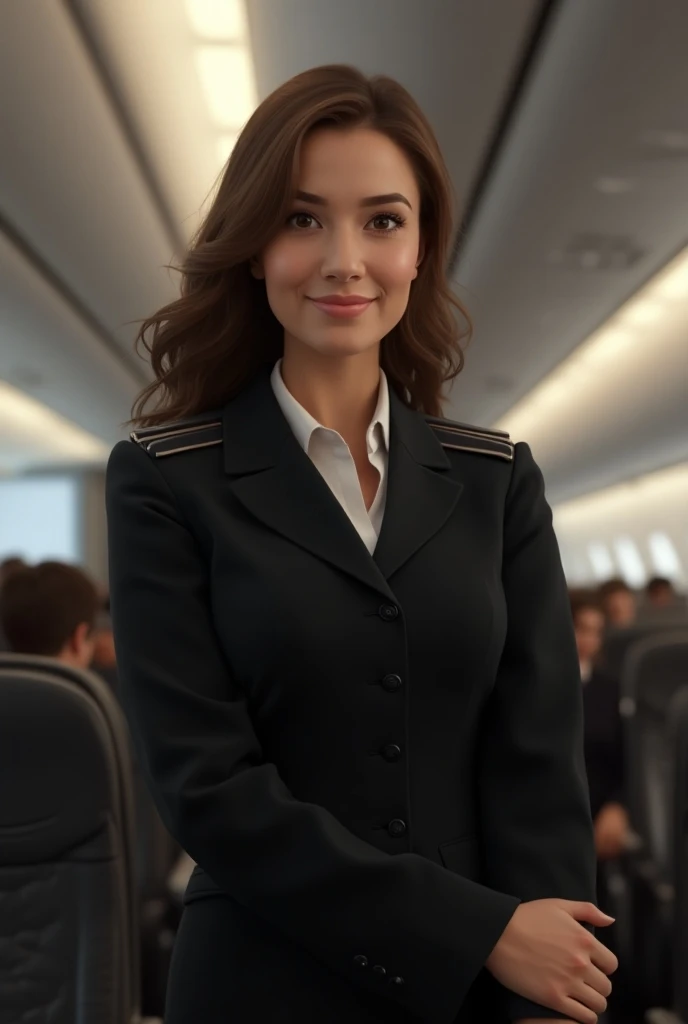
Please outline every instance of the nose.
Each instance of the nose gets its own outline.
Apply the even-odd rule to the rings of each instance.
[[[324,242],[324,248],[321,266],[321,274],[323,278],[346,281],[364,276],[365,270],[361,245],[354,230],[343,227],[335,231],[328,232]]]

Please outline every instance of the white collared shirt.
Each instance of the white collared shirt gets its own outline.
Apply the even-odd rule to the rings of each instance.
[[[370,553],[374,551],[380,532],[386,501],[389,436],[389,392],[385,373],[380,369],[380,383],[377,405],[366,435],[369,462],[379,471],[380,480],[377,492],[370,509],[366,509],[355,464],[349,448],[339,433],[320,424],[288,391],[281,376],[281,358],[275,365],[271,375],[271,384],[278,403],[298,442],[321,474],[353,524]]]

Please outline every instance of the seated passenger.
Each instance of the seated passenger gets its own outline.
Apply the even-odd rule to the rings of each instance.
[[[647,605],[656,608],[665,608],[675,606],[678,602],[678,596],[671,581],[667,578],[655,576],[648,581],[645,590],[645,594]]]
[[[19,569],[23,568],[26,564],[21,557],[15,556],[7,558],[0,563],[0,588],[2,588],[4,581],[9,578],[12,573]],[[9,645],[0,624],[0,653],[9,650]]]
[[[628,833],[628,818],[624,805],[624,761],[622,723],[619,708],[619,684],[617,679],[600,668],[596,661],[601,648],[605,621],[602,603],[593,592],[571,591],[571,605],[583,686],[585,755],[598,860],[606,860],[618,857],[624,850]]]
[[[77,567],[49,560],[36,566],[26,566],[11,573],[0,590],[0,627],[6,638],[9,649],[13,652],[50,657],[77,668],[84,669],[90,666],[94,648],[93,632],[99,603],[96,587],[86,574]]]
[[[637,602],[635,592],[620,578],[614,578],[607,581],[598,588],[597,594],[601,602],[602,609],[607,627],[621,628],[632,625],[636,621],[637,615]]]

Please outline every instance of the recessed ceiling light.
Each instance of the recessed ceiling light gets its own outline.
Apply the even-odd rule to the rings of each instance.
[[[240,41],[245,39],[246,35],[245,12],[243,0],[186,0],[186,6],[187,16],[194,32],[199,39],[217,41]]]
[[[618,195],[627,193],[634,190],[636,183],[633,179],[618,177],[604,176],[599,178],[595,181],[594,186],[597,190],[607,195]]]
[[[688,152],[688,132],[672,129],[670,130],[652,130],[645,133],[641,136],[641,142],[648,146],[664,149],[673,152]]]
[[[197,68],[201,82],[212,117],[218,126],[228,129],[239,129],[249,118],[255,107],[255,96],[252,71],[248,51],[242,46],[228,45],[206,45],[197,47],[195,54]]]

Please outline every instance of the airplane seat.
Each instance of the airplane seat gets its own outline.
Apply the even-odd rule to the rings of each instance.
[[[639,616],[634,624],[624,627],[609,627],[605,633],[599,664],[621,681],[627,657],[632,647],[639,641],[666,631],[686,630],[688,621],[684,615],[674,611],[670,614],[664,614],[646,619]]]
[[[47,1019],[56,1024],[132,1024],[140,1023],[138,912],[134,874],[134,804],[126,724],[118,704],[100,678],[44,658],[4,654],[0,656],[0,886],[2,893],[0,960],[0,1024],[32,1019]]]
[[[673,1009],[680,1021],[688,1024],[688,973],[685,968],[688,963],[688,686],[673,697],[670,710],[671,736],[674,768],[673,851],[676,883],[674,937],[673,949],[674,955],[674,992]]]
[[[631,930],[632,968],[637,999],[644,1006],[669,1006],[672,982],[671,951],[675,885],[674,859],[672,850],[673,776],[669,711],[674,695],[688,684],[688,629],[676,631],[661,631],[636,642],[628,652],[621,676],[622,706],[625,710],[628,808],[636,846],[628,858]]]

